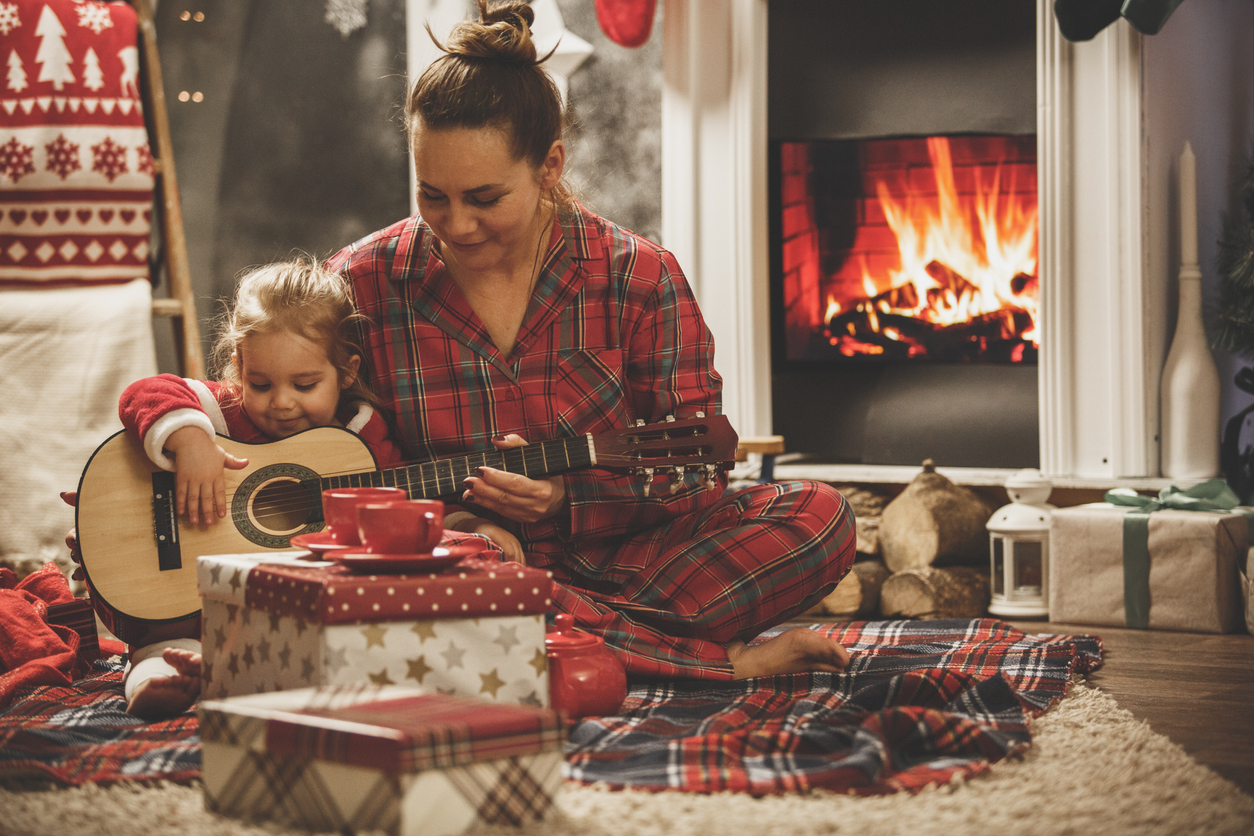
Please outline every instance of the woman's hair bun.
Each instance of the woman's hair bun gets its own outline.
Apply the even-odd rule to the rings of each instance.
[[[478,0],[481,22],[463,22],[455,27],[442,47],[447,54],[476,58],[502,60],[525,64],[537,64],[537,51],[531,36],[531,26],[534,21],[534,12],[530,5],[520,0],[512,0],[489,7],[487,0]]]

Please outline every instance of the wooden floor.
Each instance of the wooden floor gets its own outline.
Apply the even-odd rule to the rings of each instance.
[[[1012,623],[1028,632],[1099,635],[1103,645],[1103,666],[1088,676],[1089,683],[1110,695],[1125,709],[1186,750],[1194,758],[1254,796],[1254,636],[1246,634],[1218,635],[1133,630],[1024,621]]]

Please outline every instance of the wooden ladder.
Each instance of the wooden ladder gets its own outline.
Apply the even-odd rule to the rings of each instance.
[[[144,65],[140,77],[141,94],[150,125],[154,170],[154,204],[160,201],[159,210],[162,244],[161,260],[169,282],[169,297],[153,299],[153,317],[171,317],[180,372],[185,377],[201,379],[205,378],[205,367],[189,267],[166,103],[162,80],[152,0],[130,0],[136,11]]]

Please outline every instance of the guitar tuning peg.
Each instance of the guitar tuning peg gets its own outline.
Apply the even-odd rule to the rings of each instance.
[[[673,414],[669,414],[665,417],[666,422],[670,423],[675,422],[676,418]]]
[[[634,425],[638,427],[643,426],[645,426],[646,423],[644,419],[637,418]]]
[[[695,414],[695,418],[702,419],[706,417],[705,413],[702,411],[697,411]]]
[[[718,466],[712,463],[708,463],[703,466],[702,478],[707,489],[714,489],[718,487],[717,479],[716,478],[719,471]]]
[[[656,469],[650,466],[642,468],[639,471],[644,478],[643,489],[644,496],[647,497],[651,494],[651,483]]]
[[[677,493],[681,486],[684,478],[685,468],[682,464],[670,468],[670,493],[673,494]]]

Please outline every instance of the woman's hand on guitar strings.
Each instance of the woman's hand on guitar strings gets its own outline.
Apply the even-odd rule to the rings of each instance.
[[[229,508],[225,494],[225,469],[242,469],[248,465],[248,460],[234,456],[223,449],[214,439],[199,427],[188,426],[175,430],[166,440],[165,449],[174,456],[176,480],[176,512],[180,515],[186,514],[190,523],[195,525],[203,518],[204,524],[212,524],[216,517],[226,518]]]
[[[538,480],[485,466],[476,469],[476,475],[467,478],[463,484],[462,502],[485,508],[517,522],[535,522],[556,515],[566,507],[565,480],[560,475]],[[492,440],[497,449],[504,450],[526,445],[526,441],[516,433]]]

